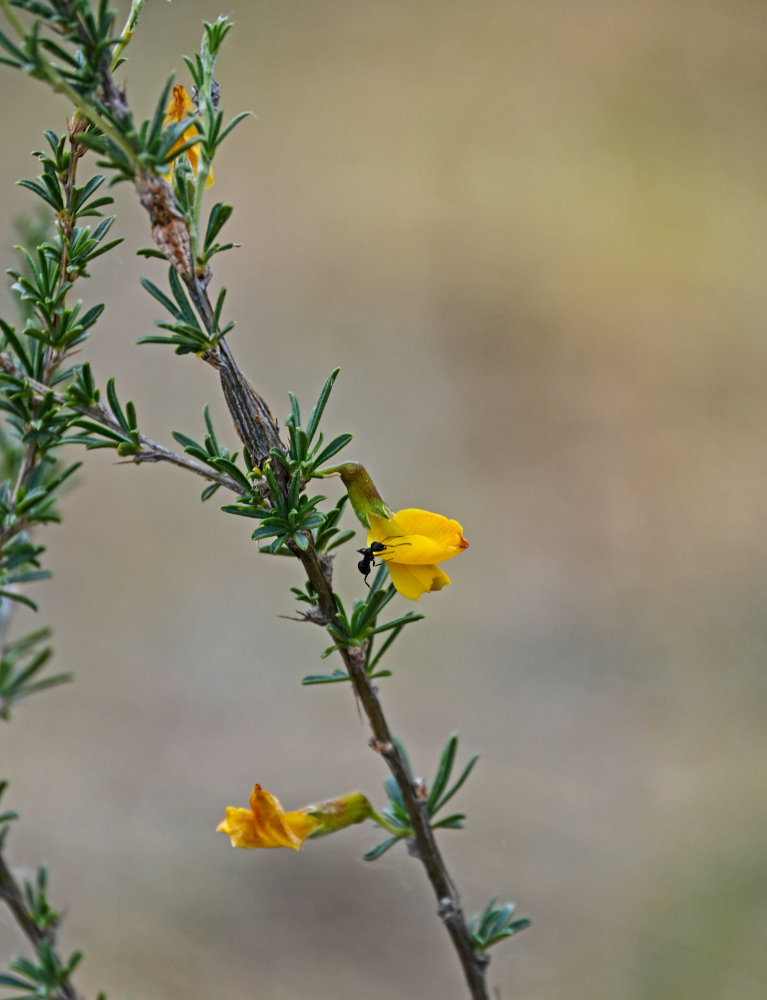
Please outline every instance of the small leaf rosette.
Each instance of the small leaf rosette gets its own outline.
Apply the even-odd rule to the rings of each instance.
[[[309,805],[294,811],[286,812],[276,797],[255,784],[250,797],[250,808],[227,807],[225,817],[216,830],[229,836],[233,847],[239,847],[248,849],[286,847],[298,850],[307,838],[322,836],[373,817],[373,810],[367,798],[361,792],[351,792],[325,802]]]

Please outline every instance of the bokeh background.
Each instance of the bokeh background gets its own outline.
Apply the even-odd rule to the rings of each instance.
[[[468,815],[467,831],[440,838],[470,912],[497,891],[534,920],[533,928],[495,952],[489,978],[503,1000],[761,1000],[767,993],[767,749],[765,684],[767,340],[767,10],[759,0],[527,1],[233,0],[225,11],[236,21],[218,70],[226,112],[253,109],[217,158],[214,197],[236,205],[227,234],[243,246],[216,260],[214,288],[227,285],[232,346],[244,370],[283,418],[290,388],[309,406],[332,366],[343,368],[327,416],[328,432],[354,431],[350,456],[365,462],[391,505],[434,508],[461,520],[472,548],[449,567],[453,586],[420,602],[428,618],[399,640],[381,693],[419,774],[430,775],[447,733],[459,731],[462,760],[479,750],[482,760],[457,802]],[[214,829],[227,804],[244,804],[256,779],[292,807],[359,787],[379,801],[383,773],[348,689],[301,689],[300,677],[320,667],[321,633],[285,620],[298,567],[257,555],[247,523],[199,503],[199,483],[172,469],[125,466],[93,453],[63,506],[64,524],[45,534],[54,581],[38,585],[40,615],[18,614],[17,630],[53,623],[59,669],[73,669],[77,682],[23,705],[0,733],[2,773],[12,781],[5,803],[23,814],[9,849],[20,871],[48,861],[54,902],[66,912],[61,947],[86,950],[77,982],[116,998],[258,997],[273,1000],[412,997],[457,1000],[466,993],[421,868],[399,849],[372,866],[360,860],[377,836],[365,826],[293,852],[235,852]],[[99,263],[82,295],[110,306],[86,352],[102,385],[114,373],[122,396],[135,400],[144,432],[169,444],[171,428],[201,436],[203,404],[209,400],[223,440],[236,444],[210,368],[157,346],[134,347],[159,315],[137,278],[162,279],[162,266],[134,256],[148,241],[145,218],[125,184],[116,191],[122,247]],[[2,72],[1,263],[12,267],[13,220],[34,203],[13,181],[33,174],[43,128],[61,129],[68,107],[30,80]],[[208,2],[152,0],[128,53],[127,92],[139,115],[149,115],[166,75],[199,45],[200,21],[221,13]],[[335,578],[346,595],[364,593],[350,553]],[[0,953],[24,948],[5,914],[0,912]]]

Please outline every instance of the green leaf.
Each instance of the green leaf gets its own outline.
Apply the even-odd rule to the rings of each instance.
[[[334,383],[341,369],[336,367],[330,374],[326,380],[317,402],[310,415],[306,430],[309,441],[313,439],[331,392]]]
[[[355,537],[356,532],[353,530],[346,530],[335,537],[327,544],[317,549],[320,551],[329,552]]]
[[[20,988],[34,993],[35,987],[28,982],[0,972],[0,985],[8,987]]]
[[[374,848],[364,854],[362,858],[366,861],[373,861],[379,858],[402,838],[397,836],[392,836],[379,844]]]
[[[227,504],[220,508],[223,512],[251,518],[263,519],[269,515],[270,511],[256,508],[252,506],[233,504]]]
[[[431,824],[432,829],[446,828],[455,829],[462,829],[466,818],[465,814],[452,814],[445,818]]]
[[[351,433],[344,433],[333,439],[312,462],[315,468],[324,464],[330,458],[349,444],[353,437]]]
[[[216,237],[231,216],[233,211],[233,206],[217,202],[212,208],[209,216],[204,243],[204,249],[207,251],[212,245]]]
[[[25,595],[4,589],[0,589],[0,598],[2,598],[23,604],[36,612],[38,609],[37,604]]]
[[[177,314],[176,307],[169,297],[163,292],[152,282],[149,279],[142,277],[140,283],[144,289],[162,305],[169,312],[176,317]],[[160,256],[165,257],[161,253]]]
[[[166,260],[164,253],[155,247],[148,247],[144,248],[141,248],[136,251],[136,255],[146,258],[157,258],[162,260]],[[147,279],[139,279],[142,284]]]
[[[219,145],[240,122],[246,118],[252,116],[252,112],[247,111],[243,111],[234,116],[234,117],[220,133],[216,144]]]
[[[407,624],[423,619],[425,615],[412,612],[407,612],[404,616],[381,625],[373,629],[371,634],[378,634],[393,629],[398,629]]]
[[[437,801],[433,808],[433,814],[439,811],[456,793],[462,786],[470,774],[479,758],[479,754],[475,754],[468,762],[459,778],[447,793]]]
[[[427,812],[431,815],[435,808],[436,804],[445,790],[454,764],[458,741],[458,736],[454,733],[449,738],[443,750],[438,767],[437,773],[433,782],[429,796],[426,803]]]
[[[319,674],[315,674],[307,675],[302,679],[301,684],[305,686],[320,684],[324,684],[346,682],[350,680],[349,675],[342,668],[337,668],[332,673],[327,675]]]

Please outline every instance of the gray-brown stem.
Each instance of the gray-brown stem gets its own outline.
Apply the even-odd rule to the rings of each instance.
[[[488,961],[475,953],[469,936],[458,893],[448,873],[424,808],[416,793],[403,758],[393,738],[375,689],[365,670],[363,650],[339,648],[339,652],[343,659],[353,687],[369,723],[373,736],[370,744],[384,758],[396,781],[411,823],[417,856],[424,866],[438,901],[438,912],[450,935],[462,966],[473,1000],[489,1000],[485,974]],[[337,621],[338,608],[330,584],[322,570],[317,553],[311,544],[307,550],[293,548],[317,594],[320,607],[329,621]]]

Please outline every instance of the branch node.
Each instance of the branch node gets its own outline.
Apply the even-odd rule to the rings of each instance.
[[[440,918],[447,923],[455,919],[461,915],[461,911],[457,902],[450,897],[444,897],[439,900],[439,904],[437,912]]]
[[[280,618],[301,623],[308,622],[325,627],[329,621],[323,610],[319,606],[315,606],[306,611],[300,611],[298,616],[278,615]]]
[[[418,777],[413,780],[412,785],[416,799],[419,801],[424,801],[428,799],[428,789],[425,779]]]
[[[394,752],[394,747],[391,742],[378,739],[377,737],[373,736],[369,741],[369,746],[378,754],[385,758],[391,757]]]

